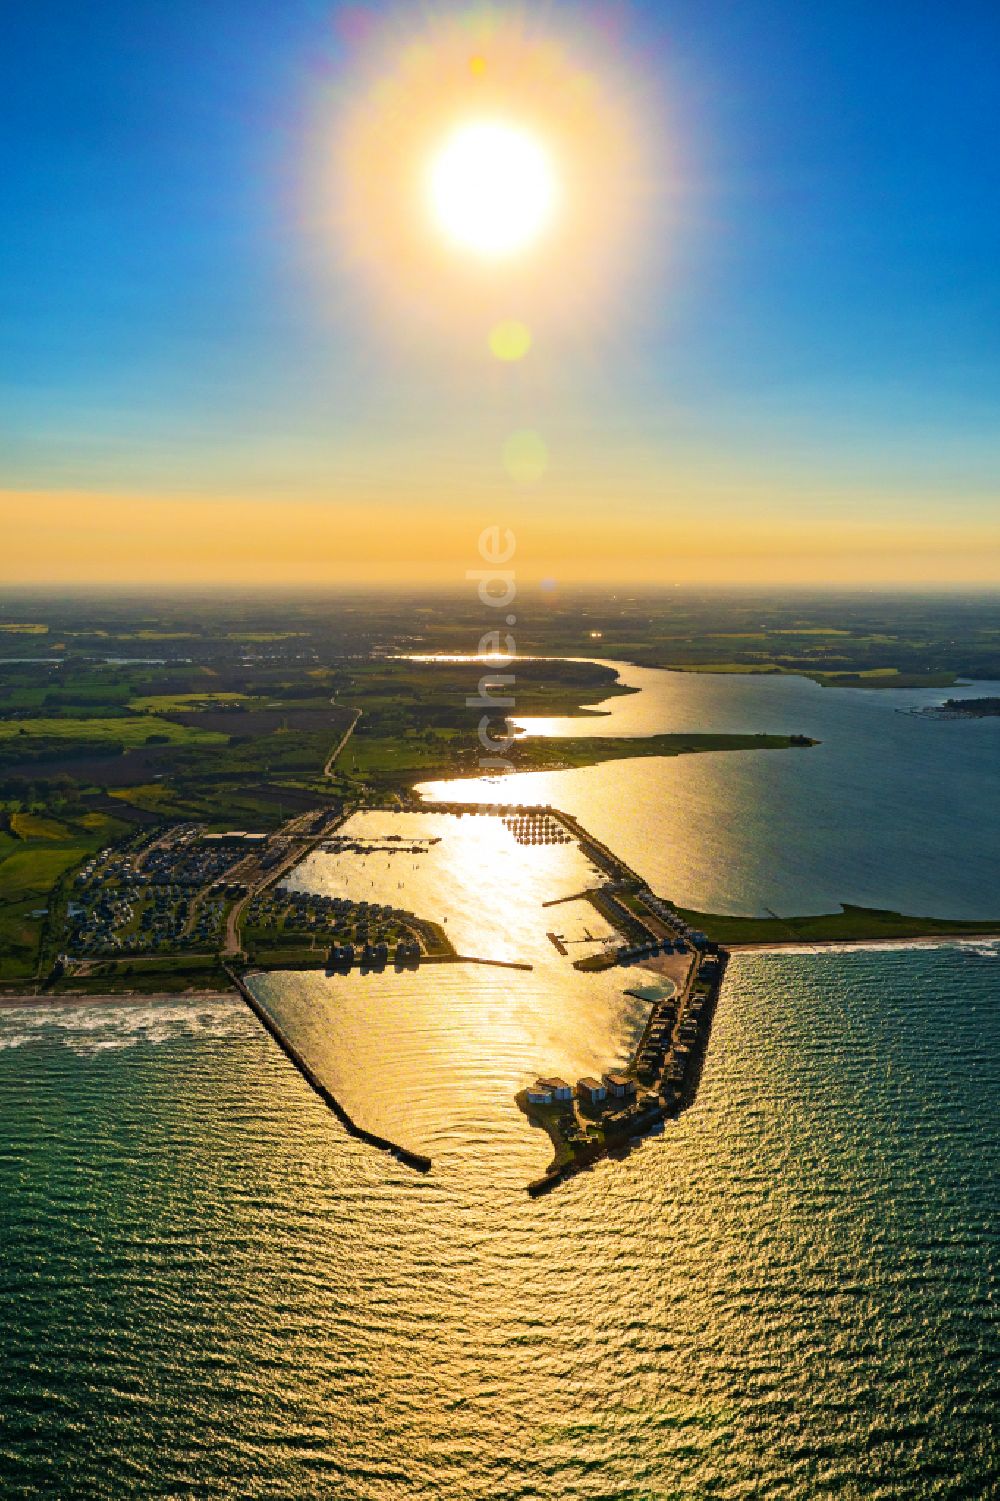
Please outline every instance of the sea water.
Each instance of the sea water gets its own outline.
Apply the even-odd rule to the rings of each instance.
[[[358,1078],[397,1095],[395,1109],[435,1124],[436,1168],[426,1177],[349,1137],[238,1000],[11,1008],[0,1011],[0,1319],[0,1489],[5,1497],[168,1497],[497,1498],[987,1497],[999,1483],[989,1424],[996,1411],[998,945],[740,954],[729,967],[696,1106],[623,1161],[606,1161],[537,1202],[520,1185],[544,1147],[501,1099],[496,1079],[519,1053],[495,970],[412,977],[456,1024],[478,1014],[495,1045],[470,1062],[444,1043],[431,1061],[402,1028],[390,1053],[385,1029],[355,1037]],[[589,1046],[613,1042],[630,1020],[598,1007]],[[554,992],[553,1035],[570,1024]],[[298,976],[299,995],[325,979]]]

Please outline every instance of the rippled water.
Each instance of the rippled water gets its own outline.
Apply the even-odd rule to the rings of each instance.
[[[358,1119],[434,1157],[426,1177],[349,1137],[237,999],[0,1008],[0,1495],[16,1497],[318,1497],[362,1501],[426,1497],[654,1501],[710,1497],[988,1497],[1000,1486],[990,1422],[997,1403],[998,944],[737,955],[729,966],[696,1106],[622,1162],[605,1162],[537,1202],[522,1190],[549,1158],[549,1142],[516,1111],[512,1094],[536,1071],[591,1072],[627,1054],[646,1004],[622,993],[633,974],[579,975],[545,935],[557,930],[576,954],[600,944],[603,925],[584,902],[543,907],[593,880],[576,846],[518,846],[497,819],[426,813],[393,822],[393,831],[443,840],[424,854],[316,855],[291,877],[297,885],[402,906],[443,920],[463,953],[531,963],[530,972],[464,963],[402,975],[261,977],[254,984]],[[844,899],[952,915],[996,915],[996,722],[938,722],[893,711],[940,695],[830,692],[795,679],[714,679],[658,673],[593,727],[623,734],[689,728],[803,730],[824,740],[814,751],[637,761],[471,789],[486,799],[548,801],[570,809],[671,896],[716,910],[815,910]],[[351,831],[378,836],[380,815],[363,814]]]
[[[409,1097],[429,1097],[452,1067],[483,1125],[480,1140],[456,1112],[446,1158],[425,1178],[348,1137],[239,1002],[0,1010],[0,1293],[4,1357],[0,1383],[0,1474],[4,1496],[166,1497],[497,1498],[987,1497],[999,1483],[989,1424],[997,1399],[995,1339],[998,1055],[997,945],[736,956],[726,981],[696,1107],[624,1162],[604,1163],[539,1202],[518,1188],[529,1131],[496,1129],[491,1084],[476,1097],[477,1069],[460,1060],[397,1081]],[[441,1023],[472,1002],[441,987]]]
[[[552,1156],[548,1136],[529,1129],[513,1097],[541,1073],[575,1079],[613,1067],[631,1056],[650,1007],[624,991],[652,976],[618,969],[589,974],[574,969],[573,959],[600,949],[611,928],[587,900],[568,900],[602,878],[576,844],[521,844],[496,815],[430,813],[357,813],[338,831],[356,846],[348,852],[315,851],[287,877],[288,887],[406,907],[443,924],[460,954],[526,967],[424,964],[417,972],[333,975],[310,973],[255,976],[251,987],[359,1124],[434,1158],[463,1151],[466,1144],[498,1161],[493,1136],[504,1133],[520,1185],[541,1173]],[[560,953],[547,935],[557,933],[565,951]],[[414,838],[429,841],[415,854]]]
[[[529,732],[557,736],[645,735],[685,731],[804,733],[822,742],[811,749],[733,752],[615,761],[579,770],[427,784],[420,790],[430,799],[549,803],[573,813],[662,892],[685,907],[736,915],[801,914],[837,910],[841,902],[951,918],[1000,919],[1000,719],[942,720],[905,711],[941,702],[944,697],[1000,694],[1000,684],[982,682],[950,690],[825,689],[806,679],[789,676],[721,676],[652,670],[611,662],[640,693],[607,700],[603,716],[519,721]]]
[[[446,1173],[461,1159],[483,1160],[492,1179],[513,1193],[544,1170],[553,1154],[546,1133],[531,1129],[514,1101],[517,1092],[541,1074],[559,1074],[572,1080],[622,1064],[631,1055],[650,1006],[623,994],[623,980],[610,972],[554,988],[551,977],[449,966],[406,975],[330,977],[307,973],[255,978],[252,988],[358,1124],[412,1150],[425,1153]]]

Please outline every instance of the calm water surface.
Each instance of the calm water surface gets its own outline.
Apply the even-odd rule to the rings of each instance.
[[[427,784],[420,790],[429,798],[553,804],[575,814],[588,829],[608,842],[661,893],[696,910],[744,915],[790,915],[837,910],[842,902],[950,918],[1000,919],[1000,719],[942,720],[902,711],[941,702],[944,697],[1000,694],[1000,684],[984,682],[949,690],[825,689],[807,679],[789,676],[722,676],[653,670],[610,662],[639,693],[608,700],[600,716],[518,721],[529,732],[557,736],[640,735],[683,731],[805,733],[823,743],[807,750],[733,752],[617,761],[579,770]]]
[[[385,1071],[400,1114],[440,1121],[442,1162],[425,1178],[348,1138],[238,1001],[0,1012],[0,1310],[5,1358],[0,1376],[0,1489],[5,1497],[165,1497],[500,1498],[988,1497],[1000,1482],[989,1426],[996,1405],[997,947],[740,955],[727,978],[697,1105],[661,1138],[535,1202],[518,1185],[539,1150],[527,1128],[507,1129],[494,1084],[518,1049],[496,973],[437,992],[442,1029],[476,1020],[475,1058],[408,1066],[405,1027],[358,1036],[360,1066]]]
[[[650,1008],[624,991],[656,977],[637,970],[585,974],[573,968],[572,959],[602,948],[604,937],[620,942],[589,902],[569,898],[602,879],[576,843],[521,845],[499,817],[473,812],[461,816],[439,813],[357,813],[340,830],[355,846],[348,852],[317,851],[299,865],[285,882],[291,888],[405,907],[442,923],[459,953],[531,967],[517,970],[489,965],[426,965],[414,973],[257,976],[252,987],[360,1125],[433,1157],[454,1150],[462,1132],[481,1146],[498,1130],[509,1135],[520,1186],[545,1168],[552,1154],[547,1135],[529,1129],[513,1098],[541,1072],[576,1079],[627,1061]],[[560,954],[547,935],[557,932],[567,952]]]

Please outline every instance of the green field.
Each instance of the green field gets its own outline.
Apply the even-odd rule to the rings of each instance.
[[[0,902],[19,902],[30,896],[46,897],[59,875],[80,861],[88,851],[86,845],[70,845],[53,848],[33,848],[21,850],[9,855],[0,864]]]
[[[35,976],[45,917],[37,914],[48,905],[53,888],[64,873],[80,862],[89,850],[82,844],[43,848],[20,848],[12,853],[0,851],[0,982],[28,981]]]
[[[227,737],[218,732],[181,725],[150,715],[135,715],[116,718],[92,717],[49,718],[45,717],[0,720],[0,741],[21,737],[26,738],[61,739],[86,748],[89,741],[109,742],[116,741],[130,748],[146,744],[150,736],[163,737],[170,744],[192,743],[197,744],[224,743]]]
[[[980,921],[957,922],[940,919],[915,917],[888,911],[845,905],[840,912],[812,916],[781,918],[744,918],[705,913],[679,908],[681,917],[696,930],[704,931],[713,941],[725,944],[756,944],[886,940],[939,936],[943,937],[973,934],[1000,934],[1000,922]]]
[[[94,851],[122,836],[128,827],[102,814],[75,811],[57,820],[48,814],[15,810],[2,814],[12,832],[0,831],[0,982],[30,981],[36,976],[46,919],[42,911],[51,905],[62,878]]]
[[[244,704],[249,702],[247,696],[238,692],[204,691],[172,694],[150,695],[133,699],[128,704],[129,709],[135,712],[160,714],[188,710],[199,707],[230,707],[236,703]]]
[[[34,840],[63,841],[69,837],[70,832],[66,824],[50,817],[28,812],[14,812],[9,815],[9,820],[11,833],[21,840]]]

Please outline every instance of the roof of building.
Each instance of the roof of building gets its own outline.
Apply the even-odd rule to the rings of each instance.
[[[548,1078],[540,1078],[536,1081],[537,1087],[546,1088],[552,1090],[562,1090],[570,1088],[567,1082],[561,1078],[557,1077],[550,1077]]]
[[[588,1090],[599,1090],[605,1087],[602,1082],[592,1077],[589,1076],[581,1078],[578,1082],[578,1088]]]

